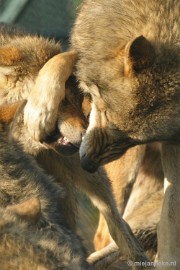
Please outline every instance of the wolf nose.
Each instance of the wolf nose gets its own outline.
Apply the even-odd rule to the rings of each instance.
[[[84,154],[81,158],[81,166],[82,168],[90,173],[94,173],[97,169],[98,168],[98,164],[96,163],[89,157],[85,155]]]

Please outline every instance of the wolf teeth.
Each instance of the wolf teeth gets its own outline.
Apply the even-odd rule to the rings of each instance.
[[[65,145],[69,143],[69,140],[65,137],[61,137],[58,141],[59,144],[61,144]]]

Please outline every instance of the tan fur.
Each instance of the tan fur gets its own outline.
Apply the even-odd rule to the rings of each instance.
[[[21,60],[21,54],[19,50],[15,47],[5,47],[3,48],[4,47],[0,48],[0,62],[2,65],[6,65],[9,66],[15,64]]]
[[[74,62],[75,64],[76,55],[74,52],[62,53],[64,54],[57,55],[50,59],[42,68],[36,81],[35,86],[32,90],[26,106],[24,114],[25,124],[28,123],[28,129],[30,134],[37,140],[42,139],[53,130],[57,117],[58,109],[60,101],[65,98],[65,82],[69,77],[73,70]],[[45,89],[42,93],[42,86]],[[35,129],[35,131],[39,133],[33,133]],[[48,77],[47,74],[52,74]],[[38,98],[41,94],[41,99]]]
[[[11,122],[14,116],[21,104],[21,102],[17,102],[13,104],[8,105],[10,104],[8,104],[0,106],[0,122],[4,123],[8,123]]]
[[[28,221],[29,224],[37,223],[37,221],[40,215],[41,211],[41,207],[40,202],[38,198],[34,198],[19,204],[7,206],[6,210],[12,211],[22,218],[24,220]]]

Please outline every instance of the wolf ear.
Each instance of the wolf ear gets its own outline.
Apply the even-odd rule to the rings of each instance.
[[[16,114],[24,103],[24,101],[22,102],[19,101],[14,103],[9,104],[5,104],[0,106],[0,123],[2,123],[7,124],[11,122]]]
[[[2,85],[3,89],[6,85],[7,83],[7,76],[15,73],[15,68],[17,65],[22,59],[22,54],[20,50],[15,47],[2,47],[4,46],[0,47],[0,88]]]
[[[19,49],[15,47],[0,47],[0,67],[1,65],[4,66],[10,66],[14,65],[22,59],[22,55]]]
[[[8,206],[7,207],[6,209],[16,214],[23,220],[27,221],[29,225],[30,224],[36,224],[40,216],[41,211],[41,207],[40,200],[37,198],[32,198],[22,203]]]
[[[153,63],[155,59],[155,51],[151,43],[143,36],[138,36],[140,37],[135,38],[132,42],[128,43],[125,48],[125,74],[130,74],[134,71],[139,71],[146,68],[150,67]]]

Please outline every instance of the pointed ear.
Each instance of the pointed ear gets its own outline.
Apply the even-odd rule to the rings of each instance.
[[[24,102],[23,100],[23,102],[21,101],[22,102],[17,102],[9,104],[5,104],[0,106],[0,122],[6,124],[10,123],[13,119],[16,114],[17,113]]]
[[[41,207],[40,200],[37,198],[32,198],[34,199],[30,199],[22,203],[8,206],[7,207],[6,209],[9,210],[14,213],[18,215],[21,219],[26,221],[30,224],[36,224],[40,216],[41,211]]]
[[[132,73],[134,71],[139,71],[146,68],[150,67],[153,63],[155,59],[155,51],[151,43],[143,36],[139,36],[131,42],[127,44],[127,45],[125,48],[125,74],[128,75]]]
[[[20,50],[15,47],[5,47],[1,46],[0,49],[0,88],[4,89],[7,85],[7,76],[10,75],[15,75],[16,73],[15,69],[18,64],[22,59],[22,54]]]
[[[0,50],[0,65],[5,66],[11,66],[17,64],[17,62],[18,62],[22,59],[22,55],[19,49],[15,47],[1,47]]]

